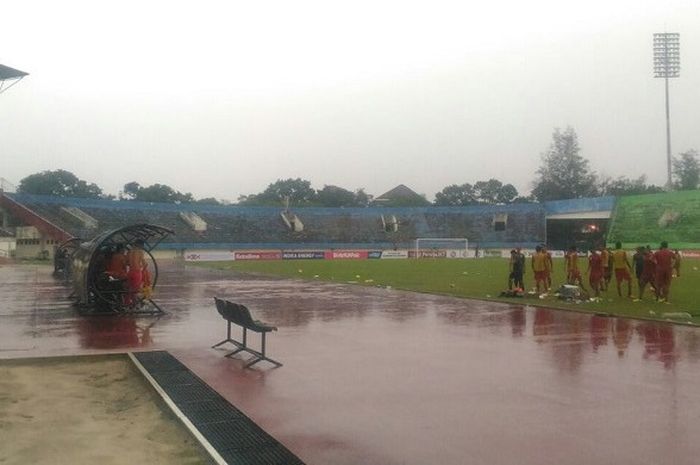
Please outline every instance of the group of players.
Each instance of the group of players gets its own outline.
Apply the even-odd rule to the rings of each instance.
[[[121,296],[122,304],[129,307],[138,304],[138,295],[143,295],[144,298],[150,298],[151,278],[146,261],[143,240],[136,240],[132,247],[128,248],[121,244],[117,244],[114,248],[110,250],[105,258],[105,274],[114,282],[118,284],[118,288],[116,289]]]
[[[653,252],[650,247],[638,247],[631,263],[621,243],[617,242],[614,250],[600,246],[597,250],[592,248],[587,256],[588,264],[586,272],[590,287],[596,297],[600,296],[601,291],[607,291],[614,273],[618,295],[622,297],[622,286],[626,282],[627,290],[627,297],[632,298],[631,271],[634,271],[638,286],[638,296],[635,301],[642,300],[647,284],[651,287],[657,300],[661,302],[669,300],[672,275],[680,276],[681,257],[679,252],[669,250],[667,242],[663,241],[658,251]],[[534,274],[536,294],[552,289],[553,258],[545,246],[538,246],[531,258],[531,267]],[[511,251],[509,284],[509,289],[524,290],[525,257],[520,248]],[[571,246],[565,256],[567,284],[579,286],[584,292],[588,292],[583,282],[581,270],[579,266],[579,252],[575,246]]]

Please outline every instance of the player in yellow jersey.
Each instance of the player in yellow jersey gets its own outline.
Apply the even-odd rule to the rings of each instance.
[[[578,267],[578,254],[576,246],[571,246],[568,252],[565,257],[566,264],[567,278],[567,284],[574,285],[578,284],[585,292],[585,287],[582,281],[581,273]]]
[[[615,273],[615,276],[618,294],[621,298],[622,295],[621,290],[621,285],[622,281],[627,281],[627,294],[631,299],[631,280],[630,271],[631,267],[626,252],[622,248],[622,244],[618,241],[615,245],[615,250],[612,254],[612,260]]]
[[[542,252],[545,256],[546,274],[546,281],[547,291],[551,290],[552,284],[553,262],[552,255],[545,245],[541,245]]]
[[[540,283],[544,292],[547,288],[547,256],[543,251],[541,246],[537,246],[535,254],[532,255],[531,264],[533,272],[535,278],[535,282],[536,290],[539,295],[540,292]]]

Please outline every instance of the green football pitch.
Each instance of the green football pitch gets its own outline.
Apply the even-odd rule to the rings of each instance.
[[[507,288],[508,261],[499,257],[471,260],[422,259],[418,260],[307,260],[204,262],[202,266],[238,272],[280,276],[297,279],[316,280],[382,287],[471,298],[551,307],[588,312],[700,324],[700,260],[684,259],[681,270],[681,277],[673,279],[670,298],[671,303],[657,303],[651,291],[646,288],[644,299],[638,302],[617,295],[614,277],[607,292],[602,292],[600,301],[566,302],[559,299],[553,294],[565,279],[563,259],[555,259],[552,291],[542,298],[535,296],[516,298],[499,297],[501,291]],[[528,269],[525,276],[525,283],[529,291],[534,285],[532,272]],[[632,293],[635,298],[638,293],[637,284],[632,282]],[[693,318],[688,318],[678,313],[689,313]],[[623,296],[627,294],[623,284]]]

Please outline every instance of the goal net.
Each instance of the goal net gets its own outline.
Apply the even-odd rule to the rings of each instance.
[[[415,258],[438,258],[442,257],[449,258],[468,258],[468,239],[464,238],[417,238],[415,241]]]

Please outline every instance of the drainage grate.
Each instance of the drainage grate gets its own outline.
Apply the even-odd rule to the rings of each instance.
[[[303,465],[303,462],[226,400],[169,353],[164,351],[134,353],[135,357],[156,381],[188,419],[227,462],[233,464],[276,465]]]

